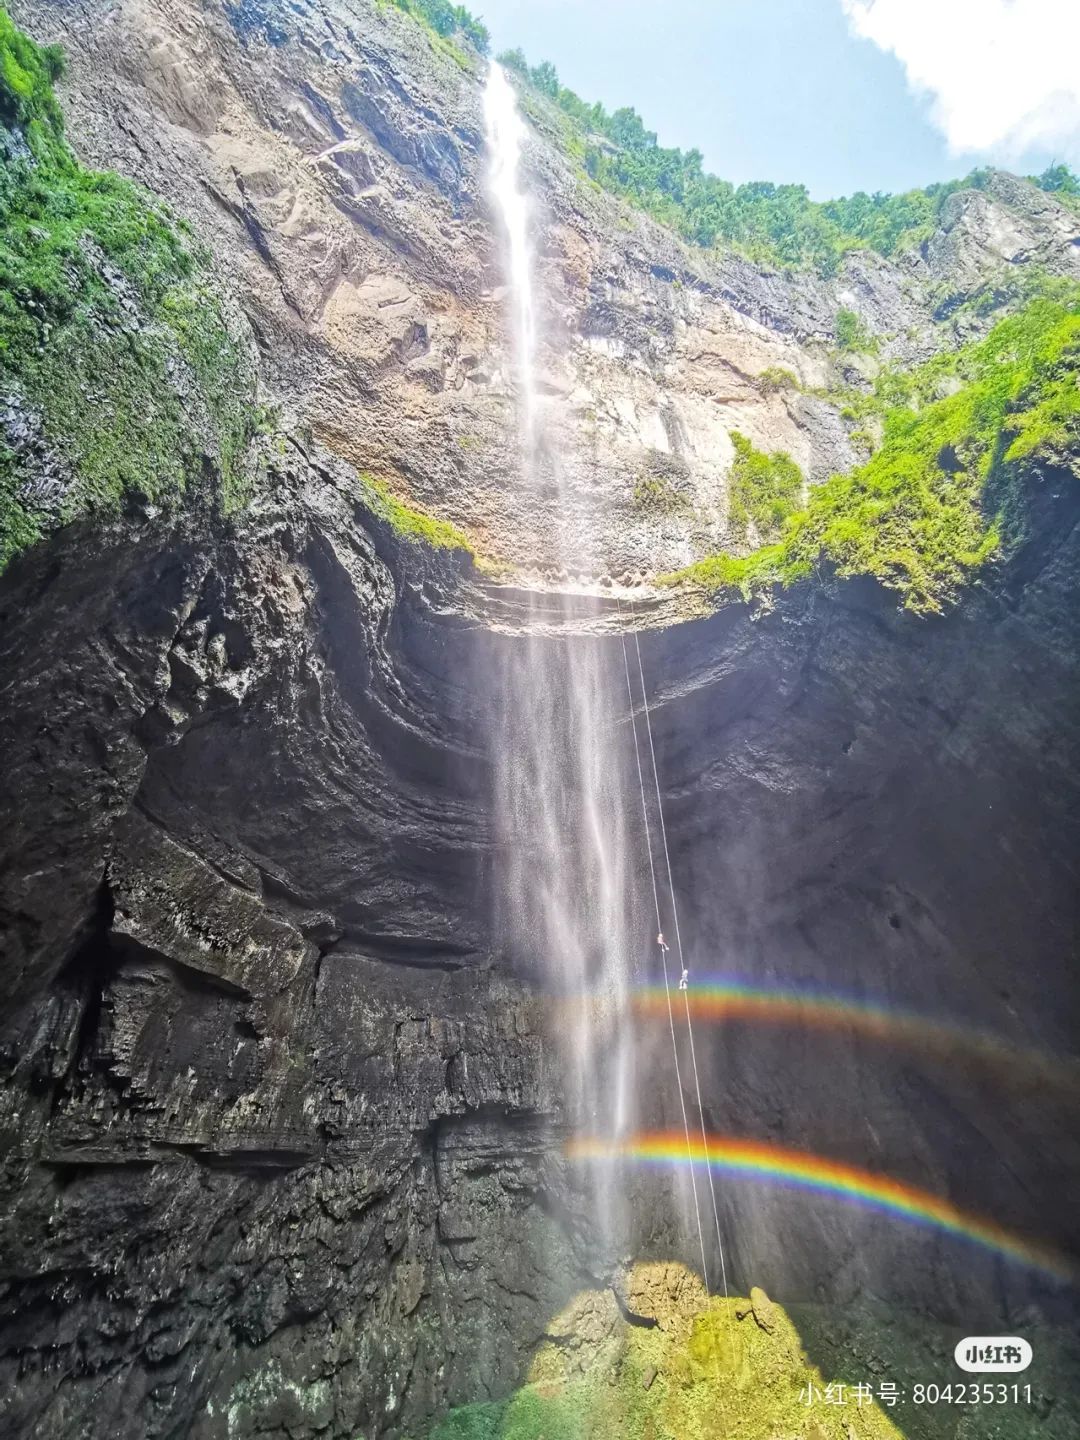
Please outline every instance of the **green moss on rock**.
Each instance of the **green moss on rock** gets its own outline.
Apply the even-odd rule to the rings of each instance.
[[[838,310],[835,321],[835,331],[838,348],[842,351],[866,354],[875,354],[880,346],[877,338],[869,333],[857,313],[847,307]]]
[[[473,547],[464,532],[450,522],[442,520],[409,506],[395,496],[386,482],[369,473],[363,473],[360,478],[364,489],[365,502],[372,513],[389,525],[395,533],[407,539],[418,541],[436,549],[460,550],[473,554]]]
[[[769,366],[758,374],[756,378],[760,389],[766,394],[786,392],[801,392],[803,387],[797,375],[787,367],[779,366]]]
[[[151,195],[115,174],[86,171],[68,149],[52,84],[63,68],[59,51],[36,46],[0,9],[0,401],[0,567],[53,526],[90,513],[115,514],[130,497],[162,507],[196,490],[228,511],[243,503],[249,483],[243,461],[255,418],[255,375],[250,356],[211,281],[209,257],[192,244],[183,226]]]
[[[56,46],[40,47],[19,31],[5,11],[0,8],[0,122],[8,127],[17,126],[24,130],[31,145],[38,150],[62,138],[62,117],[52,89],[53,83],[63,75],[64,59],[62,51]]]
[[[631,501],[634,509],[643,515],[658,518],[675,514],[687,508],[687,500],[677,490],[670,476],[661,474],[643,474],[635,481],[631,495]]]
[[[768,542],[774,539],[790,516],[794,514],[803,491],[804,479],[798,466],[786,452],[765,453],[757,450],[746,436],[734,430],[731,436],[736,454],[729,478],[729,523],[744,538],[752,526],[757,539]]]
[[[527,1384],[508,1400],[455,1409],[433,1432],[429,1440],[601,1440],[714,1440],[730,1436],[745,1440],[848,1440],[855,1407],[827,1405],[821,1399],[830,1380],[805,1358],[801,1337],[786,1312],[757,1290],[755,1303],[707,1296],[698,1279],[680,1265],[637,1265],[627,1278],[627,1300],[633,1312],[656,1322],[650,1327],[626,1324],[610,1291],[583,1292],[548,1327],[549,1338],[535,1357]],[[858,1440],[899,1440],[900,1430],[871,1399],[857,1408]],[[758,1309],[767,1314],[768,1326],[761,1323]]]

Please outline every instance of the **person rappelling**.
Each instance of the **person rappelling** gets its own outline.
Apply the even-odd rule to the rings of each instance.
[[[670,952],[670,948],[666,942],[662,930],[657,934],[657,943],[662,953],[662,959],[666,960],[666,955]],[[681,975],[678,987],[679,991],[688,991],[688,983],[689,973],[687,968],[682,968]]]

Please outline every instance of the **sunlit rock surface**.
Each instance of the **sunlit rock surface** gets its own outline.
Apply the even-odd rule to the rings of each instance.
[[[236,5],[178,0],[82,0],[78,2],[13,5],[38,37],[61,39],[73,53],[64,95],[82,157],[141,179],[197,224],[241,296],[264,348],[264,373],[273,390],[337,454],[390,480],[400,493],[465,527],[483,551],[518,564],[549,563],[555,483],[524,497],[517,486],[513,361],[506,334],[503,283],[485,191],[480,63],[456,56],[395,7],[375,0],[254,0]],[[712,259],[582,179],[558,147],[558,116],[534,106],[538,129],[526,160],[534,204],[541,335],[540,386],[552,466],[563,467],[575,503],[583,569],[615,575],[668,571],[743,538],[727,531],[726,489],[734,429],[766,449],[788,450],[813,483],[857,460],[835,405],[815,396],[761,384],[762,371],[782,366],[812,390],[831,378],[837,311],[853,306],[887,358],[918,360],[988,324],[958,306],[978,287],[1029,266],[1049,274],[1080,274],[1080,224],[1074,211],[1009,175],[949,200],[942,227],[915,256],[893,263],[871,252],[854,252],[833,280],[761,272],[735,257]]]

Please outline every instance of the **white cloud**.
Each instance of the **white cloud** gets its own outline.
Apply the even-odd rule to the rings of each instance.
[[[1017,160],[1028,150],[1041,150],[1073,163],[1080,163],[1080,0],[840,0],[853,33],[894,54],[904,66],[911,89],[931,96],[931,117],[954,152],[986,152],[1006,162]]]

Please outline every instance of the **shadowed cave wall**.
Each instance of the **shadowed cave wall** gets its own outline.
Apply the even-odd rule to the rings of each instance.
[[[499,870],[491,833],[483,677],[507,635],[492,635],[447,602],[460,577],[385,533],[360,530],[328,472],[311,467],[300,505],[229,535],[116,528],[91,551],[77,529],[16,565],[3,582],[5,696],[5,967],[15,998],[5,1017],[4,1406],[13,1433],[221,1434],[229,1397],[255,1373],[277,1375],[305,1396],[292,1432],[405,1434],[441,1404],[508,1392],[549,1319],[574,1290],[604,1279],[580,1183],[562,1157],[565,1099],[538,978],[494,947],[488,927]],[[1021,1048],[1064,1052],[1069,1046],[1076,763],[1075,492],[1044,476],[1028,543],[1012,565],[948,618],[914,621],[871,585],[800,589],[763,616],[741,606],[643,639],[691,967],[824,986],[992,1030]],[[867,1043],[864,1037],[732,1026],[698,1032],[709,1125],[717,1131],[792,1144],[904,1178],[1045,1240],[1075,1249],[1073,1095],[1029,1077]],[[740,1182],[719,1185],[733,1284],[842,1305],[869,1294],[949,1321],[1069,1311],[1067,1296],[975,1248],[848,1207]],[[634,1178],[638,1254],[693,1254],[664,1183]],[[674,1121],[674,1090],[663,1034],[642,1028],[641,1086],[660,1123]]]

